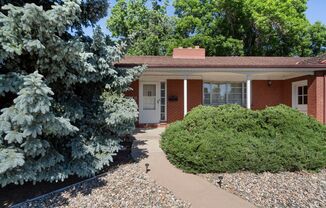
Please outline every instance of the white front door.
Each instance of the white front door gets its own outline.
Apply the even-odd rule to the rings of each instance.
[[[143,82],[145,83],[140,83],[140,112],[139,119],[140,123],[159,123],[160,121],[160,83],[158,82]]]
[[[307,80],[302,80],[304,81],[293,82],[292,85],[292,107],[298,110],[307,114],[307,110],[308,94],[308,89]]]

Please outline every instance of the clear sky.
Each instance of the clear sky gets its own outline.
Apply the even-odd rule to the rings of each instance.
[[[307,17],[310,22],[313,23],[317,21],[321,21],[322,23],[326,24],[326,0],[308,0],[308,8],[306,12]],[[106,34],[109,34],[109,32],[106,27],[106,21],[108,17],[106,17],[99,21],[98,23]],[[173,15],[174,11],[174,9],[172,5],[172,0],[168,0],[170,1],[170,5],[168,8],[168,15]],[[92,34],[92,29],[90,28],[85,28],[86,35],[87,34]],[[114,0],[109,0],[110,4],[110,7],[113,7],[116,1]],[[110,16],[110,9],[109,7],[109,11],[108,12]]]
[[[308,8],[306,14],[309,21],[313,23],[317,21],[321,21],[322,23],[326,24],[326,0],[309,0],[308,3]]]

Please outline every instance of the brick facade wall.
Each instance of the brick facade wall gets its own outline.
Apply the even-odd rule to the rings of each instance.
[[[314,93],[313,88],[310,86],[313,80],[313,76],[304,76],[285,80],[272,80],[270,87],[267,80],[252,80],[252,109],[262,109],[269,106],[274,106],[280,104],[284,104],[292,107],[292,83],[297,81],[308,80],[308,94],[311,95]],[[308,103],[313,104],[314,102],[311,97],[308,96]],[[313,114],[315,113],[310,113]]]
[[[252,83],[252,109],[258,110],[259,109],[263,109],[269,106],[274,106],[283,103],[283,98],[282,94],[283,90],[283,81],[281,80],[277,80],[271,81],[271,85],[268,85],[268,81],[266,80],[253,80]]]
[[[187,101],[188,107],[187,111],[189,112],[193,108],[197,106],[202,104],[203,98],[203,81],[201,80],[188,80],[188,97]]]
[[[183,80],[167,80],[167,122],[169,123],[174,122],[174,121],[183,119],[183,107],[184,103],[183,90]],[[173,96],[175,96],[179,99],[175,101],[168,100],[171,97]]]
[[[311,76],[304,76],[300,77],[289,79],[283,81],[282,99],[282,103],[289,106],[292,106],[292,83],[295,82],[305,80],[309,81],[308,82],[308,104],[312,102],[309,101],[309,96],[311,93],[311,91],[310,84],[313,77]],[[309,112],[309,107],[308,110]]]
[[[256,80],[252,81],[252,109],[262,109],[267,106],[274,106],[280,104],[284,104],[292,107],[292,83],[298,81],[307,80],[308,84],[308,106],[307,104],[308,115],[312,116],[322,123],[326,124],[326,72],[318,72],[314,75],[304,76],[291,79],[275,81],[272,80],[272,85],[268,87],[268,81],[260,80]]]
[[[167,80],[167,98],[168,98],[172,96],[177,96],[179,100],[175,101],[167,101],[167,121],[168,123],[175,122],[175,121],[183,119],[184,102],[183,95],[184,97],[183,86],[184,81],[182,80]],[[203,81],[201,80],[188,80],[188,84],[187,82],[188,88],[188,97],[187,101],[188,105],[188,111],[197,106],[202,104],[203,95],[202,94]]]
[[[325,124],[326,122],[326,72],[316,72],[314,77],[313,75],[312,77],[308,83],[308,114],[311,115],[316,118],[320,122]]]
[[[137,81],[132,82],[130,86],[131,90],[130,90],[126,92],[125,93],[126,96],[131,97],[136,101],[138,108],[139,106],[139,80],[135,80]],[[137,118],[136,126],[139,127],[139,121]]]
[[[129,97],[133,97],[135,100],[138,106],[139,104],[139,80],[137,80],[133,82],[132,83],[130,86],[131,89],[133,89],[126,92],[125,91],[125,95]]]

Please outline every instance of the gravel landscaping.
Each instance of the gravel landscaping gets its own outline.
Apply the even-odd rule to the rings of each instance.
[[[222,188],[235,194],[251,202],[259,207],[291,207],[295,208],[302,207],[309,207],[313,208],[322,207],[326,207],[326,169],[325,169],[318,173],[311,173],[302,171],[300,172],[286,172],[274,174],[266,172],[267,173],[257,174],[246,172],[227,174],[202,174],[202,176],[219,187],[218,180],[219,182],[218,176],[223,175]]]
[[[104,207],[118,208],[127,207],[131,207],[135,208],[140,207],[190,207],[190,204],[184,202],[178,199],[169,191],[165,188],[158,185],[145,173],[145,167],[143,168],[136,164],[126,164],[109,171],[106,175],[99,177],[95,179],[70,188],[61,193],[57,193],[36,201],[24,203],[21,207],[76,207],[80,208],[87,207],[95,207],[99,208]]]

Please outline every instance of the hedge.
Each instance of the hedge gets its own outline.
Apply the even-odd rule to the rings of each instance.
[[[219,107],[201,106],[195,108],[181,121],[176,122],[170,125],[162,135],[161,146],[170,161],[176,166],[187,172],[199,173],[250,171],[257,173],[267,171],[271,172],[309,170],[318,170],[326,167],[326,127],[314,119],[296,110],[284,105],[280,105],[275,107],[270,107],[260,111],[255,111],[246,109],[238,105],[224,105]]]

